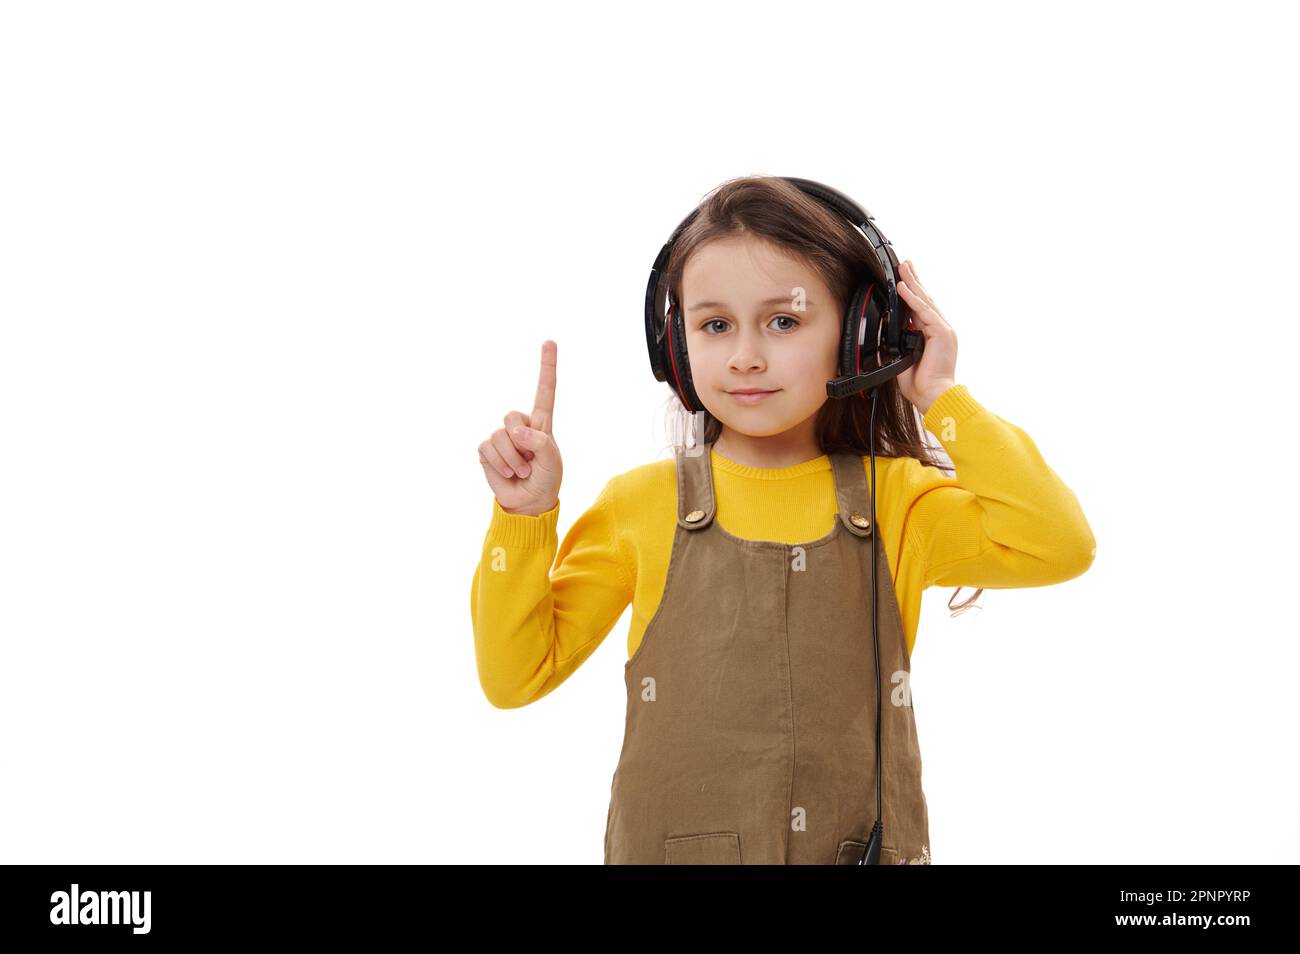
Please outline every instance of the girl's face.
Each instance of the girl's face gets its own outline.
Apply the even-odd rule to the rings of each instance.
[[[722,423],[724,434],[729,430],[751,437],[766,437],[791,432],[805,443],[812,439],[816,413],[828,398],[825,383],[836,376],[841,317],[828,287],[813,269],[763,238],[744,234],[715,240],[697,249],[686,263],[681,281],[688,354],[695,390],[708,411]],[[757,389],[774,392],[760,398],[745,398],[735,391]]]

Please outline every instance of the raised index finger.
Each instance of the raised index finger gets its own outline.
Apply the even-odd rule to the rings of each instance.
[[[550,434],[552,423],[556,382],[557,344],[550,339],[543,343],[538,385],[530,421],[532,427]]]

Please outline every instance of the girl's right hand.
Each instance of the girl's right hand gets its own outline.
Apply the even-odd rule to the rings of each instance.
[[[552,418],[555,394],[557,344],[548,339],[543,343],[540,373],[532,415],[513,410],[505,415],[503,428],[497,430],[479,446],[479,456],[486,478],[502,509],[510,513],[537,516],[554,508],[558,500],[563,471],[561,455],[552,434]],[[522,433],[516,433],[516,428],[523,428]]]

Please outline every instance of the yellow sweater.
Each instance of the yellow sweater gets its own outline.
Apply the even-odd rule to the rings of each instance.
[[[613,477],[559,543],[557,536],[558,505],[537,517],[505,513],[496,500],[470,593],[479,682],[491,705],[511,709],[535,702],[563,683],[597,648],[631,602],[633,608],[626,652],[633,655],[664,591],[677,509],[675,461],[667,457]],[[1075,495],[1045,462],[1029,435],[975,402],[964,385],[954,385],[933,402],[922,419],[950,457],[958,479],[908,457],[876,457],[877,525],[890,567],[910,652],[915,645],[922,590],[933,585],[999,588],[1042,586],[1072,579],[1087,570],[1095,556],[1095,539]],[[746,467],[715,454],[711,457],[717,504],[715,520],[735,536],[794,544],[820,538],[832,528],[837,509],[832,468],[827,455],[789,467],[773,469]],[[862,456],[869,482],[870,457]]]

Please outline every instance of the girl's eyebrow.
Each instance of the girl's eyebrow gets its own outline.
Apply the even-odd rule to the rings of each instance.
[[[701,301],[688,306],[687,311],[692,311],[707,308],[724,308],[728,307],[725,302],[717,301]],[[788,295],[784,295],[771,298],[759,303],[767,306],[783,304],[794,300],[794,296]],[[815,307],[815,303],[811,300],[805,299],[803,304],[807,307]]]

